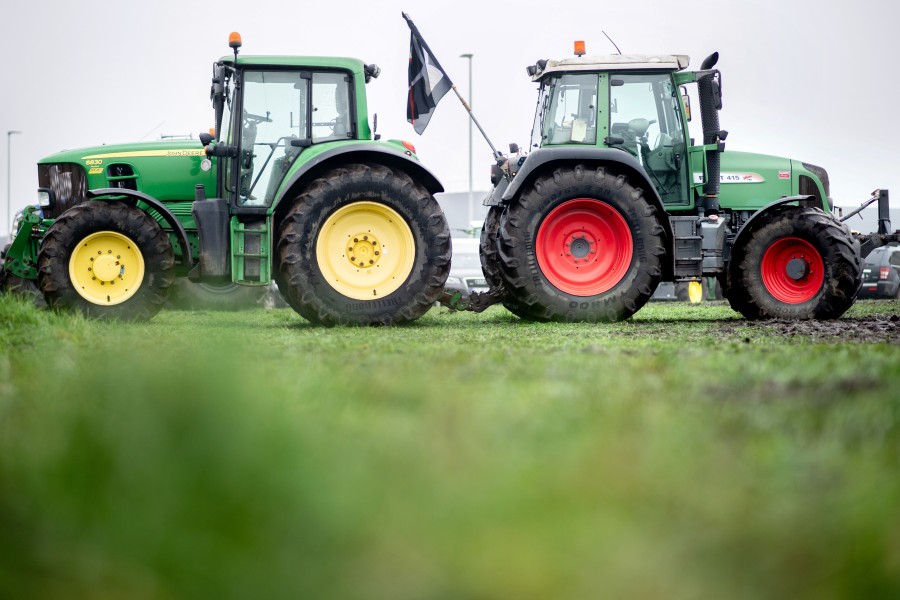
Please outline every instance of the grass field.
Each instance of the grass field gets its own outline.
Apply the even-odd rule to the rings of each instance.
[[[726,305],[651,304],[628,322],[604,325],[523,323],[498,307],[478,316],[434,310],[410,327],[317,329],[287,310],[216,313],[163,312],[148,324],[109,324],[41,311],[3,296],[0,312],[0,598],[197,598],[536,599],[639,598],[900,598],[900,335],[895,328],[900,302],[860,302],[841,320],[864,329],[876,321],[883,333],[871,339],[830,330],[741,321]]]

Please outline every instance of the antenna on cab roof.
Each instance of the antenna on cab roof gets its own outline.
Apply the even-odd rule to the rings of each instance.
[[[615,43],[606,32],[601,30],[601,32],[610,42],[616,49],[619,55],[623,54],[622,53],[618,46]]]

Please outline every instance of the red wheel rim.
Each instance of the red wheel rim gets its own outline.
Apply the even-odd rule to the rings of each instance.
[[[618,211],[604,202],[592,199],[581,198],[564,202],[549,213],[540,226],[536,241],[536,258],[543,274],[558,290],[577,296],[591,296],[603,293],[611,289],[622,280],[630,266],[633,254],[633,240],[629,226]]]
[[[777,300],[789,304],[799,304],[810,300],[821,290],[824,280],[824,263],[820,253],[810,242],[796,237],[786,237],[778,240],[767,249],[762,258],[761,271],[762,279],[766,288]]]

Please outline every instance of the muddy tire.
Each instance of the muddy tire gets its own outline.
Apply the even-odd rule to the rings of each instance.
[[[294,201],[280,227],[277,245],[276,283],[287,303],[310,322],[327,325],[388,325],[413,321],[427,312],[440,296],[449,273],[451,253],[449,226],[441,209],[433,197],[407,174],[381,165],[355,164],[331,170],[312,182]]]
[[[481,231],[479,252],[482,269],[488,287],[492,289],[502,287],[503,283],[502,275],[500,271],[500,262],[498,248],[498,234],[503,207],[491,207],[488,211]]]
[[[540,321],[618,321],[630,317],[647,302],[660,280],[662,262],[666,254],[663,228],[656,210],[644,197],[642,189],[633,186],[625,177],[603,167],[589,168],[579,165],[572,168],[559,168],[550,175],[539,177],[508,210],[499,230],[499,252],[505,286],[519,316]]]
[[[155,220],[139,209],[121,202],[94,201],[71,207],[47,230],[38,255],[38,285],[51,308],[74,309],[94,318],[139,321],[151,319],[166,303],[174,278],[174,254],[167,235]]]
[[[834,319],[840,317],[854,302],[860,286],[863,264],[858,243],[845,225],[831,215],[816,208],[793,208],[770,215],[752,231],[747,241],[734,251],[730,271],[722,290],[732,307],[748,319]]]

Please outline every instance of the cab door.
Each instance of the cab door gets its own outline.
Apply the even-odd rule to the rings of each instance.
[[[641,163],[666,206],[690,205],[691,201],[686,139],[681,112],[681,99],[669,73],[630,73],[612,73],[609,80],[610,100],[609,136],[604,140],[607,146],[620,148],[630,153]]]

